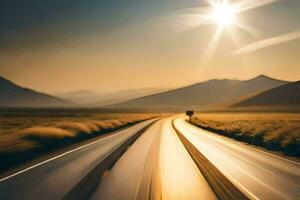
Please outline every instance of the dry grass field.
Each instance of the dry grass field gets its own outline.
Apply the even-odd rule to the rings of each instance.
[[[63,147],[116,130],[117,129],[131,125],[144,120],[159,116],[161,114],[127,113],[111,113],[88,109],[15,109],[2,109],[0,112],[0,162],[5,164],[1,164],[0,171],[1,171],[21,163],[32,159],[38,156]]]
[[[300,113],[202,113],[204,114],[199,114],[190,121],[195,125],[204,129],[224,135],[251,144],[264,147],[270,150],[275,150],[280,151],[287,155],[292,156],[300,157]]]

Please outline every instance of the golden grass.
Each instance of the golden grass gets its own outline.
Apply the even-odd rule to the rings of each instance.
[[[0,126],[0,130],[7,130],[3,133],[0,132],[0,155],[4,153],[11,152],[26,151],[31,150],[42,145],[47,145],[48,139],[51,144],[56,141],[59,142],[64,139],[78,139],[79,137],[86,138],[93,137],[104,131],[107,132],[128,125],[157,116],[157,114],[113,113],[94,114],[89,113],[85,113],[84,117],[80,114],[77,118],[66,116],[55,117],[47,116],[40,116],[34,117],[30,116],[26,117],[17,115],[13,117],[0,117],[0,121],[4,122],[3,127]],[[38,142],[42,140],[42,144]],[[10,129],[10,132],[6,131]]]
[[[59,128],[67,130],[74,133],[74,134],[79,132],[86,133],[90,134],[93,131],[91,127],[90,129],[90,126],[86,124],[77,122],[61,122],[56,126]]]
[[[170,114],[152,113],[130,113],[118,112],[114,113],[101,111],[96,109],[0,109],[0,172],[2,172],[22,164],[39,156],[50,152],[79,142],[88,139],[99,136],[117,129],[128,126],[141,121],[155,117],[171,116]]]
[[[72,132],[72,131],[54,127],[33,127],[31,128],[23,129],[17,132],[16,134],[21,135],[23,139],[24,138],[32,136],[38,137],[49,138],[55,138],[59,139],[67,137],[74,137],[76,136],[75,132]]]
[[[207,130],[208,130],[252,144],[265,147],[272,150],[279,150],[289,155],[296,156],[300,156],[300,114],[294,113],[204,113],[202,114],[198,114],[191,122],[196,125]]]
[[[39,145],[35,143],[35,142],[27,140],[25,140],[21,137],[17,135],[10,136],[6,136],[0,135],[0,144],[1,152],[4,153],[9,153],[22,151],[26,151],[37,147]]]

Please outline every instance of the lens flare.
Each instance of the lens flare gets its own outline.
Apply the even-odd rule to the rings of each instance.
[[[228,31],[233,41],[237,47],[242,45],[241,37],[240,39],[238,32],[243,31],[248,33],[252,36],[259,38],[261,37],[261,32],[254,27],[246,23],[239,17],[240,13],[266,5],[276,2],[278,0],[250,0],[246,1],[226,0],[203,0],[209,5],[207,6],[195,7],[182,10],[175,12],[173,16],[174,21],[174,25],[182,31],[188,31],[197,27],[202,26],[213,25],[217,25],[216,31],[212,36],[211,40],[207,41],[208,42],[207,46],[204,50],[201,57],[201,66],[209,66],[210,62],[213,58],[215,54],[218,45],[221,39],[222,34],[224,31]]]
[[[234,23],[235,21],[235,16],[236,12],[234,8],[232,6],[226,5],[220,5],[215,7],[212,14],[212,18],[221,26],[227,26]]]

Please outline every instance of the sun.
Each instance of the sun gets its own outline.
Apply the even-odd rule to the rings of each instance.
[[[228,5],[224,4],[220,5],[215,6],[212,12],[211,16],[214,21],[218,24],[223,27],[226,26],[228,26],[234,23],[235,21],[236,16],[236,11],[233,6]]]
[[[219,43],[222,38],[222,34],[226,32],[236,46],[239,47],[243,44],[238,34],[241,31],[246,32],[250,34],[255,37],[260,37],[260,32],[257,28],[250,25],[244,22],[240,15],[242,13],[248,10],[255,9],[259,7],[273,3],[276,0],[250,0],[246,1],[228,0],[202,0],[207,3],[207,6],[189,8],[175,12],[174,19],[174,25],[180,28],[180,31],[187,31],[200,26],[214,25],[213,34],[206,47],[203,51],[202,58],[202,65],[205,66],[211,61],[214,56]]]

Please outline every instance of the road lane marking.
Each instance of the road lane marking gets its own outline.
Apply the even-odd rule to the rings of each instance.
[[[181,127],[187,131],[184,133],[189,133],[192,135],[189,137],[197,138],[197,141],[201,136],[201,140],[206,141],[204,142],[210,145],[210,146],[217,147],[217,149],[220,149],[233,157],[239,160],[241,160],[245,163],[247,163],[251,165],[264,171],[264,172],[272,174],[273,176],[277,176],[280,179],[282,179],[288,182],[293,185],[295,185],[295,183],[285,179],[272,171],[268,169],[263,166],[259,165],[252,161],[247,159],[242,156],[241,156],[236,153],[234,145],[236,144],[234,143],[229,143],[228,140],[219,140],[219,138],[216,140],[212,137],[206,134],[196,134],[198,133],[193,130],[195,129],[185,128],[181,126]],[[248,151],[250,149],[245,148],[243,151],[247,150]],[[245,147],[243,146],[236,146],[240,148],[241,147]],[[197,144],[199,145],[198,141]]]
[[[233,138],[228,137],[226,136],[220,135],[215,132],[209,131],[194,125],[186,122],[188,125],[192,126],[192,128],[196,128],[206,132],[211,133],[220,138],[226,138],[226,140],[228,140],[244,147],[246,147],[254,150],[259,152],[270,156],[275,157],[284,161],[286,161],[300,166],[300,163],[296,161],[291,160],[277,155],[271,153],[266,151],[264,151],[252,146],[249,146],[252,144],[245,145],[245,143],[241,141],[236,140]],[[182,118],[180,119],[184,121]]]
[[[234,182],[235,185],[238,185],[236,186],[242,189],[242,190],[254,199],[257,200],[259,200],[259,198],[257,197],[251,192],[238,182],[237,180],[230,176],[226,173],[223,172],[225,171],[221,172],[229,179],[230,179],[230,181]]]
[[[219,198],[230,199],[234,199],[238,198],[245,199],[254,199],[258,200],[258,198],[249,191],[243,187],[239,187],[241,184],[235,184],[231,181],[235,179],[230,179],[222,172],[205,156],[195,147],[193,143],[186,138],[176,127],[174,122],[175,118],[172,122],[173,128],[189,153],[192,158],[199,169],[203,174],[214,191]]]
[[[195,126],[193,126],[182,120],[178,120],[176,124],[176,125],[178,128],[181,127],[181,130],[187,133],[186,131],[187,131],[192,134],[198,135],[195,133],[202,133],[198,131],[202,131],[204,129],[201,129]],[[216,135],[214,133],[213,135],[201,134],[204,136],[213,136],[206,139],[212,139],[213,142],[216,138],[217,139],[215,142],[219,143],[220,140],[221,142],[221,137],[212,137]],[[240,186],[242,186],[240,183],[230,176],[223,171],[223,174],[227,176],[230,179]],[[237,144],[238,146],[245,147],[249,147],[242,144],[239,143],[241,142],[238,142],[230,140],[230,141],[234,143],[231,144]],[[258,150],[253,147],[245,148],[247,150]],[[270,155],[274,157],[269,157],[275,159],[273,154],[267,153],[267,155]],[[228,139],[224,141],[226,141],[229,142],[229,139],[225,137],[223,137],[223,141],[225,139]],[[283,195],[279,195],[282,196],[283,198],[287,198]],[[278,157],[276,156],[275,156],[277,160]],[[261,152],[260,150],[259,152],[255,152],[257,153]],[[210,133],[208,130],[207,133]],[[290,161],[291,160],[286,160],[288,161]],[[245,189],[247,188],[242,187]],[[221,148],[223,147],[221,146],[220,146]],[[285,160],[287,159],[282,159],[284,160]],[[281,160],[281,157],[278,158],[280,158]],[[202,139],[204,139],[203,137]],[[212,143],[211,145],[213,145]],[[255,153],[254,151],[253,153]],[[264,151],[263,153],[265,153]],[[294,167],[296,167],[295,165]],[[209,143],[209,140],[208,141]]]
[[[202,172],[201,172],[191,156],[172,127],[172,118],[164,125],[162,141],[161,162],[162,175],[163,187],[162,189],[163,193],[162,198],[171,199],[217,199],[217,196],[213,189]]]
[[[128,137],[124,137],[124,140],[120,140],[118,145],[114,147],[116,149],[106,154],[107,157],[96,165],[82,180],[78,183],[64,196],[63,200],[84,199],[89,199],[94,191],[98,186],[100,184],[99,180],[102,176],[105,171],[110,170],[116,163],[122,155],[126,152],[128,147],[132,145],[150,126],[156,122],[157,121],[151,121],[153,122],[145,126],[141,129],[137,131],[134,131],[133,134],[128,134],[127,133]]]
[[[24,169],[18,172],[14,173],[10,175],[0,179],[0,183],[1,183],[7,180],[25,172],[35,168],[42,165],[59,158],[81,149],[89,146],[104,140],[106,140],[110,138],[115,136],[117,134],[113,134],[104,138],[100,138],[100,139],[90,143],[84,145],[76,148],[72,150],[66,152],[54,157],[41,162]],[[120,134],[124,132],[124,131],[128,131],[128,129],[126,129],[116,133],[119,134]]]
[[[100,183],[96,189],[91,196],[91,200],[106,199],[108,200],[113,199],[135,199],[135,194],[136,196],[139,181],[143,173],[145,166],[147,156],[152,144],[155,137],[155,133],[161,125],[159,121],[158,121],[147,129],[135,143],[131,145],[129,149],[119,158],[117,162],[112,168],[109,175],[103,179],[100,180]],[[119,188],[117,193],[114,188]],[[124,180],[128,180],[125,183]]]

